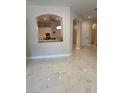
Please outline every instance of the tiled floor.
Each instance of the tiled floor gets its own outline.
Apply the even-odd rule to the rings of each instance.
[[[45,59],[31,60],[27,60],[27,81],[26,79],[27,85],[27,93],[97,93],[96,90],[97,70],[97,56],[96,47],[84,47],[79,50],[76,50],[74,51],[72,56],[68,57],[57,58]]]

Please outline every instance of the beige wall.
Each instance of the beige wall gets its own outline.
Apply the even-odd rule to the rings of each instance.
[[[31,5],[27,5],[27,45],[28,43],[27,50],[27,57],[32,57],[43,56],[60,55],[66,54],[70,54],[70,41],[71,43],[70,38],[70,8],[68,7],[55,7],[39,6]],[[63,21],[63,42],[56,42],[42,43],[38,43],[38,29],[36,21],[36,17],[44,14],[54,14],[59,16],[62,17]],[[29,55],[30,54],[32,55]]]

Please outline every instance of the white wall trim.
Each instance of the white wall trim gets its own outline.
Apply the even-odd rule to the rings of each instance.
[[[40,59],[47,58],[51,58],[64,57],[72,55],[70,54],[60,54],[56,55],[50,55],[42,56],[38,56],[26,57],[26,59]]]

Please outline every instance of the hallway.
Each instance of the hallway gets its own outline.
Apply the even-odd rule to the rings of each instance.
[[[97,58],[97,50],[95,46],[91,46],[93,47],[83,47],[79,50],[75,50],[73,51],[73,55],[69,57],[55,58],[47,59],[27,60],[27,74],[26,79],[27,85],[27,93],[96,93],[96,89],[97,71],[97,62],[96,64]]]

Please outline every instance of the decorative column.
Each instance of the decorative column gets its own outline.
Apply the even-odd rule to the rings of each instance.
[[[80,49],[80,36],[81,26],[80,21],[77,21],[77,36],[76,45],[76,49]]]
[[[90,15],[88,18],[89,30],[89,41],[88,46],[91,46],[91,41],[92,37],[91,39],[92,35],[92,19]]]

